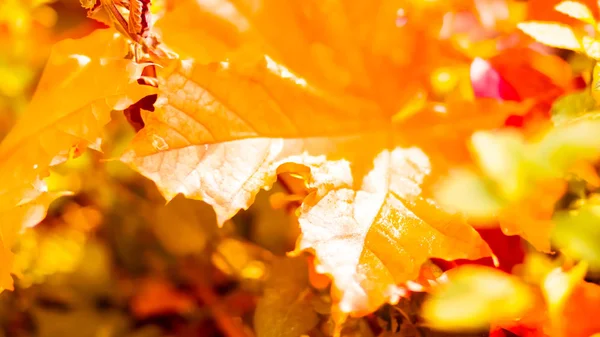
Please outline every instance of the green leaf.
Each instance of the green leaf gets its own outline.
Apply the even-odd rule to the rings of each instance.
[[[487,328],[490,324],[518,319],[531,308],[535,300],[529,287],[514,276],[489,267],[470,265],[465,265],[448,271],[448,281],[435,289],[423,305],[422,312],[423,316],[427,322],[427,326],[439,330],[460,332],[465,331],[472,331]]]
[[[493,186],[489,186],[485,178],[481,177],[470,171],[463,170],[454,173],[445,181],[441,184],[437,190],[436,198],[443,205],[449,208],[455,209],[466,214],[472,218],[484,220],[495,215],[501,210],[504,205],[502,201],[495,193]]]
[[[583,119],[579,119],[552,129],[535,148],[535,159],[540,169],[547,169],[546,173],[541,171],[537,174],[546,174],[550,176],[561,177],[578,161],[592,161],[597,159],[600,155],[600,119],[595,119],[597,116],[590,115]]]
[[[596,102],[588,90],[588,89],[565,95],[556,100],[551,109],[552,121],[556,124],[560,124],[573,119],[584,115],[596,108]]]
[[[472,145],[480,167],[485,175],[497,183],[498,187],[504,196],[510,199],[516,198],[523,194],[524,183],[527,179],[528,165],[528,149],[522,136],[518,132],[505,131],[501,132],[478,132],[472,135]]]
[[[555,227],[553,232],[552,239],[555,245],[563,249],[569,254],[576,258],[586,260],[589,264],[591,270],[600,270],[600,204],[598,205],[586,205],[577,210],[561,212],[554,216]]]
[[[593,161],[600,158],[600,119],[595,119],[600,115],[588,114],[561,123],[549,131],[538,142],[526,141],[521,134],[508,130],[492,132],[476,132],[472,138],[472,148],[479,167],[482,171],[481,175],[467,171],[455,172],[437,188],[436,198],[447,207],[457,209],[476,219],[485,219],[500,211],[507,203],[519,201],[535,188],[537,183],[545,179],[566,178],[572,166],[581,161]],[[567,97],[565,102],[556,103],[554,110],[555,116],[562,116],[565,120],[572,111],[565,110],[570,108],[569,99],[590,101],[590,96],[582,98],[578,97]],[[566,109],[561,112],[560,108]]]

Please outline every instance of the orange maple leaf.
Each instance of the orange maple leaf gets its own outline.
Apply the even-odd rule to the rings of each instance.
[[[403,3],[414,17],[396,22],[400,2],[379,7],[359,2],[267,2],[251,10],[243,1],[222,3],[217,7],[198,1],[184,1],[157,24],[169,46],[179,53],[196,59],[176,62],[159,71],[159,94],[154,112],[143,114],[145,124],[121,159],[155,182],[168,200],[181,193],[191,198],[202,199],[213,206],[221,223],[249,206],[260,189],[270,187],[279,173],[290,172],[304,176],[307,185],[312,191],[298,212],[303,234],[297,248],[315,251],[318,272],[332,275],[334,297],[342,313],[365,314],[398,297],[396,285],[418,276],[420,265],[431,256],[447,259],[478,258],[491,254],[488,246],[460,216],[446,213],[430,198],[429,184],[445,172],[449,164],[465,160],[469,156],[464,141],[474,129],[499,127],[516,107],[490,100],[427,105],[412,117],[397,114],[410,99],[425,88],[430,71],[441,64],[450,65],[464,61],[432,33],[436,28],[416,19],[432,10],[419,3]],[[180,32],[179,22],[183,22],[189,30]]]

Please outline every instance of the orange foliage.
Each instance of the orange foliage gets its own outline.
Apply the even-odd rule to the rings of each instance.
[[[507,235],[519,235],[539,251],[550,252],[557,205],[572,188],[571,174],[590,182],[578,196],[581,203],[597,186],[597,176],[590,165],[600,157],[598,136],[587,139],[580,134],[600,130],[594,115],[559,125],[551,116],[556,98],[577,91],[592,81],[589,97],[596,95],[597,84],[589,69],[576,71],[574,62],[532,42],[525,34],[552,47],[569,49],[591,59],[600,59],[599,42],[581,32],[596,29],[597,4],[565,2],[550,12],[555,1],[471,0],[435,1],[409,0],[360,1],[194,0],[168,1],[152,6],[150,0],[82,0],[89,16],[111,25],[77,40],[63,40],[55,45],[28,109],[0,145],[0,288],[12,289],[13,247],[23,229],[42,221],[52,200],[69,192],[49,189],[45,180],[54,166],[78,158],[86,147],[99,151],[113,110],[123,112],[137,133],[118,156],[121,162],[153,181],[168,202],[180,194],[212,205],[220,227],[253,204],[260,190],[269,190],[282,175],[304,185],[288,185],[287,208],[294,209],[301,232],[291,258],[279,260],[246,242],[231,240],[241,251],[254,251],[241,266],[230,264],[210,227],[196,228],[197,222],[216,222],[194,203],[177,199],[164,208],[144,208],[144,221],[151,223],[163,247],[179,259],[213,249],[212,262],[220,261],[229,276],[266,283],[265,294],[258,303],[255,325],[260,336],[269,336],[269,327],[287,337],[288,316],[272,316],[271,310],[289,310],[300,317],[296,323],[297,335],[325,330],[318,314],[315,293],[329,291],[334,334],[343,334],[343,321],[372,314],[384,304],[396,305],[417,282],[433,296],[424,306],[424,316],[442,328],[459,329],[497,325],[496,335],[517,329],[511,323],[530,314],[543,320],[518,324],[559,337],[588,336],[600,330],[588,314],[596,311],[600,295],[596,284],[584,282],[578,268],[558,268],[543,279],[559,278],[564,291],[559,301],[546,283],[531,284],[505,273],[519,261],[500,261],[471,223],[478,223],[458,204],[482,205],[477,214]],[[191,298],[165,281],[148,279],[133,298],[132,311],[141,319],[167,312],[184,313],[194,306]],[[199,297],[209,298],[212,312],[223,331],[243,336],[211,291],[203,285]],[[434,261],[476,260],[491,257],[505,272],[483,266],[460,266],[439,279]],[[452,185],[451,194],[438,193],[459,168],[480,169],[463,175],[471,180]],[[447,291],[460,308],[454,313],[443,295]],[[183,231],[174,234],[168,222],[177,222]],[[461,297],[461,286],[469,288],[468,301]],[[523,20],[554,20],[560,23],[519,22]],[[267,264],[283,275],[268,274]],[[307,268],[304,252],[312,253]]]

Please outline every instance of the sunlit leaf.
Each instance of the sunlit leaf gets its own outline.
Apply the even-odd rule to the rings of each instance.
[[[11,239],[25,226],[33,226],[42,219],[50,202],[60,194],[47,194],[47,187],[41,179],[47,175],[49,166],[61,163],[74,153],[89,147],[99,149],[103,125],[109,121],[111,109],[122,109],[151,91],[137,84],[128,71],[131,61],[124,59],[126,48],[123,41],[110,30],[101,30],[79,40],[66,40],[55,45],[35,94],[27,110],[0,145],[0,176],[4,182],[0,188],[0,216],[7,246],[12,244]]]
[[[580,40],[572,28],[566,25],[558,23],[529,21],[531,22],[518,23],[519,29],[539,42],[552,47],[567,49],[575,51],[582,51],[582,48]]]
[[[434,255],[449,259],[482,257],[490,251],[459,215],[445,213],[431,198],[433,183],[452,165],[470,160],[465,141],[475,130],[502,127],[507,116],[525,114],[524,106],[483,99],[474,101],[455,99],[445,104],[425,103],[405,114],[406,106],[422,95],[432,75],[464,63],[438,35],[436,28],[416,19],[439,14],[444,8],[411,2],[400,11],[391,3],[379,9],[370,6],[336,1],[328,5],[309,1],[286,6],[273,2],[259,3],[250,12],[244,5],[222,0],[217,7],[206,1],[185,1],[167,12],[157,24],[167,45],[182,56],[196,59],[165,65],[158,72],[160,93],[154,111],[141,113],[145,124],[121,159],[155,182],[168,200],[181,193],[188,197],[203,200],[213,206],[221,223],[250,206],[259,190],[271,187],[278,174],[288,173],[303,177],[311,193],[299,211],[302,234],[298,249],[314,250],[319,271],[333,276],[334,300],[346,313],[367,314],[383,302],[395,300],[395,286],[416,277],[421,263]],[[405,26],[397,18],[404,10],[411,18]],[[412,52],[419,54],[420,63],[412,63]],[[371,270],[378,271],[372,280],[364,280]],[[548,78],[557,79],[552,69]]]
[[[48,167],[64,161],[75,151],[81,151],[88,146],[99,149],[103,125],[109,121],[111,109],[122,109],[148,93],[149,89],[138,85],[127,70],[131,62],[123,59],[126,51],[122,41],[109,30],[102,30],[94,33],[80,40],[65,40],[55,46],[51,55],[29,108],[0,145],[0,175],[5,183],[0,190],[0,213],[8,212],[13,208],[28,201],[27,194],[31,194],[36,184],[44,184],[38,180],[47,174]],[[44,185],[36,190],[45,190]]]
[[[555,8],[557,11],[565,14],[589,24],[595,25],[596,21],[591,11],[585,4],[575,1],[564,1],[555,6]]]
[[[487,254],[487,247],[459,216],[446,214],[433,201],[420,195],[422,185],[432,169],[443,171],[442,162],[465,159],[464,139],[475,124],[481,127],[499,125],[508,111],[499,103],[484,101],[474,107],[469,103],[441,106],[448,114],[440,114],[431,107],[415,117],[399,122],[398,131],[388,128],[390,119],[373,102],[348,96],[336,97],[309,86],[267,57],[251,68],[226,63],[204,66],[185,61],[161,82],[157,110],[144,116],[145,124],[122,159],[157,183],[168,199],[179,193],[205,201],[214,206],[220,223],[242,208],[247,208],[258,191],[271,185],[279,172],[294,172],[305,176],[308,184],[315,192],[301,210],[300,221],[303,233],[300,249],[314,249],[324,271],[335,276],[346,311],[367,312],[394,296],[390,290],[397,284],[416,276],[421,263],[431,256],[443,256],[448,259],[481,257]],[[371,299],[351,289],[361,289],[362,270],[367,273],[367,268],[383,272],[374,282],[377,286],[364,285],[371,293]],[[374,259],[373,251],[387,241],[396,243],[388,258]],[[445,129],[456,125],[450,116],[470,121],[450,134]],[[478,115],[475,123],[476,106],[489,107],[490,115]],[[420,145],[436,154],[432,159],[416,146]],[[323,228],[323,219],[332,219],[329,228]],[[436,155],[445,148],[456,151]],[[439,161],[440,166],[436,169],[432,160]],[[344,252],[337,256],[328,252]],[[429,133],[419,132],[428,127]],[[415,241],[414,236],[424,239]]]
[[[0,147],[0,290],[13,288],[12,272],[19,290],[0,297],[0,335],[84,336],[228,336],[353,337],[396,336],[587,337],[600,331],[596,318],[600,297],[595,272],[598,262],[595,200],[600,181],[596,168],[600,154],[600,120],[597,114],[599,65],[590,73],[591,63],[600,58],[600,44],[596,37],[597,0],[566,1],[554,0],[349,1],[203,0],[81,0],[90,17],[114,26],[73,42],[61,34],[29,109]],[[0,45],[8,45],[9,54],[44,59],[44,46],[13,32],[35,32],[54,21],[49,13],[59,13],[57,32],[73,22],[60,14],[68,0],[44,7],[39,20],[23,10],[54,0],[7,1],[0,3]],[[0,91],[25,102],[27,84],[36,79],[36,70],[4,58],[0,52],[0,72],[8,77]],[[0,111],[10,111],[0,127],[4,131],[19,113],[0,96]],[[65,190],[73,190],[73,195],[54,201]],[[545,254],[528,254],[530,245]],[[264,192],[276,185],[275,195]],[[122,161],[103,160],[117,155]]]

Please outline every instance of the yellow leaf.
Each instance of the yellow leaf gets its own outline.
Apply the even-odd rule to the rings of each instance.
[[[552,47],[571,50],[581,52],[583,49],[580,40],[572,28],[566,25],[558,23],[548,22],[529,21],[517,24],[519,29],[539,42]]]
[[[264,291],[257,304],[254,319],[254,326],[257,337],[296,337],[308,333],[318,322],[318,316],[312,305],[311,296],[313,296],[308,284],[308,266],[304,257],[296,257],[294,258],[279,258],[275,259],[271,268],[271,273],[266,283]]]
[[[177,256],[196,255],[204,252],[206,245],[214,234],[217,228],[214,213],[210,207],[202,202],[186,199],[181,196],[174,199],[166,205],[153,207],[155,208],[147,213],[149,222],[157,238],[169,252]],[[173,230],[173,226],[177,226],[177,230]]]
[[[22,197],[14,192],[21,189],[28,190],[36,179],[45,175],[48,167],[64,161],[73,147],[81,148],[87,146],[99,149],[102,126],[108,122],[111,109],[122,109],[150,92],[149,88],[138,85],[128,74],[126,70],[130,61],[123,59],[126,51],[122,41],[110,30],[99,30],[80,40],[65,40],[55,46],[28,109],[0,145],[0,175],[5,182],[0,191],[0,211],[13,207],[21,202]]]
[[[442,330],[459,331],[487,328],[491,323],[500,324],[523,317],[534,305],[536,299],[532,292],[531,288],[517,278],[492,268],[472,265],[467,265],[448,271],[448,282],[433,290],[430,298],[423,304],[422,313],[431,326]]]
[[[66,160],[70,152],[88,147],[99,149],[103,126],[108,122],[111,109],[122,109],[151,92],[149,88],[140,86],[130,76],[126,68],[132,63],[124,58],[127,49],[123,41],[110,30],[99,30],[80,40],[64,40],[55,45],[29,107],[0,145],[0,179],[3,183],[0,187],[0,215],[2,231],[12,238],[25,226],[32,226],[42,219],[50,202],[61,194],[46,194],[47,188],[42,180],[48,173],[48,168]]]
[[[590,9],[586,5],[576,1],[564,1],[554,6],[557,11],[587,23],[594,25],[597,23]]]

